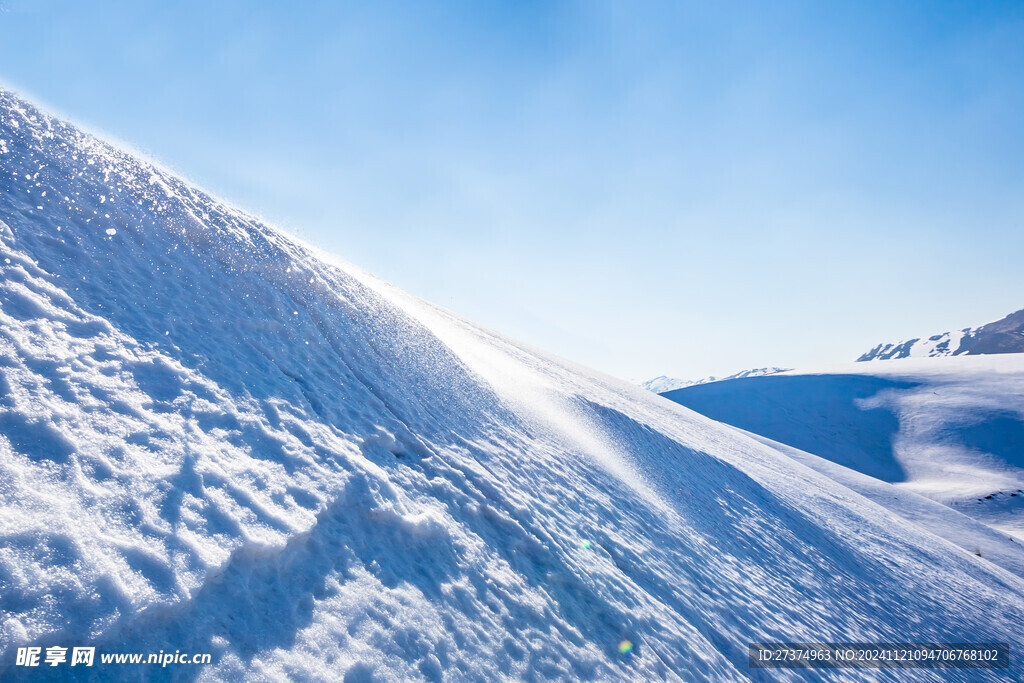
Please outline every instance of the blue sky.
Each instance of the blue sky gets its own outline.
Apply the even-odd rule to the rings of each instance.
[[[766,365],[805,366],[850,360],[876,343],[987,322],[1024,306],[1024,4],[989,2],[714,3],[554,2],[103,2],[0,0],[0,81],[61,115],[156,158],[214,193],[415,293],[523,341],[622,377],[701,376]]]

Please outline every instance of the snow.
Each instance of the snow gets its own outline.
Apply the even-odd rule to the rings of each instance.
[[[881,345],[857,359],[860,361],[896,359],[901,358],[922,358],[954,355],[959,348],[964,337],[969,336],[980,328],[967,328],[935,335],[931,337]]]
[[[773,374],[786,371],[790,368],[767,367],[745,370],[723,377],[709,376],[696,380],[686,380],[664,376],[660,376],[640,383],[641,386],[649,391],[660,394],[689,386],[741,378]]]
[[[98,141],[0,90],[0,133],[9,150],[0,163],[0,362],[0,677],[18,645],[94,644],[101,652],[210,651],[214,664],[177,676],[213,680],[747,679],[747,644],[753,641],[1003,641],[1021,647],[1024,581],[765,444],[640,389],[515,342],[411,296],[338,259],[326,256],[180,180],[162,168]],[[957,671],[871,671],[870,680],[961,680]],[[109,218],[97,213],[101,197],[117,198]],[[803,680],[797,672],[769,671],[765,678]],[[31,198],[45,190],[51,199],[40,214]]]
[[[825,459],[749,432],[745,432],[753,438],[774,448],[805,465],[853,490],[880,505],[965,549],[989,560],[1024,578],[1024,543],[1009,535],[1000,532],[976,520],[923,496],[841,466]]]
[[[856,359],[863,361],[934,357],[940,356],[1015,353],[1024,352],[1024,310],[1019,310],[1000,319],[974,328],[966,328],[931,336],[926,339],[912,339],[908,341],[878,345]]]
[[[858,362],[671,393],[668,397],[714,418],[824,458],[944,504],[1024,541],[1024,354],[997,354]]]
[[[641,387],[654,393],[662,393],[692,385],[696,381],[675,378],[662,375],[639,383]]]

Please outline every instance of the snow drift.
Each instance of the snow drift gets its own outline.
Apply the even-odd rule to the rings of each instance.
[[[109,651],[183,650],[214,653],[212,666],[172,671],[177,678],[370,680],[637,679],[729,680],[802,677],[785,671],[748,672],[747,644],[756,640],[1004,641],[1020,648],[1024,582],[753,439],[642,390],[526,348],[322,255],[168,174],[0,92],[0,642],[0,674],[12,674],[17,645],[90,644]],[[960,679],[980,672],[872,671],[870,678]],[[95,669],[95,678],[152,675],[144,670]]]

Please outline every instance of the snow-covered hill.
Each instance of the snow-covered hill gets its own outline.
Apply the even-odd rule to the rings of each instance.
[[[725,377],[710,376],[697,380],[686,380],[664,376],[660,376],[643,382],[639,385],[650,391],[659,394],[689,386],[727,380],[756,376],[768,375],[786,371],[789,368],[767,367],[765,368],[758,368],[741,371]]]
[[[817,370],[701,386],[668,393],[667,397],[711,417],[815,455],[944,504],[1024,540],[1024,354],[946,357],[846,364]]]
[[[1016,353],[1024,353],[1024,310],[1020,310],[994,322],[975,328],[970,328],[934,335],[926,339],[917,338],[902,342],[881,344],[859,357],[856,361],[863,361],[961,355]]]
[[[747,670],[750,641],[1001,641],[1023,646],[1024,581],[748,436],[644,391],[507,340],[310,248],[173,177],[0,92],[0,677],[27,673],[13,665],[18,645],[96,645],[98,652],[210,652],[213,665],[165,670],[170,677],[215,680],[655,680],[804,679],[794,672]],[[871,670],[870,680],[965,680],[964,671]],[[152,678],[154,669],[96,665],[92,679]],[[970,679],[999,680],[1006,672],[973,671]]]

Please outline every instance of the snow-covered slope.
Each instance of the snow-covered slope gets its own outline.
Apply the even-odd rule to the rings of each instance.
[[[902,342],[881,344],[859,357],[857,361],[881,360],[959,355],[1018,353],[1024,352],[1024,310],[1020,310],[994,322],[975,328],[970,328],[934,335],[926,339],[917,338]]]
[[[665,396],[711,417],[802,450],[940,502],[1024,540],[1024,354],[946,357],[846,364],[803,373],[792,373],[684,389]]]
[[[741,371],[725,377],[710,376],[697,380],[686,380],[664,376],[660,376],[643,382],[639,385],[654,393],[663,393],[688,386],[748,377],[768,375],[786,371],[789,368],[768,367],[764,368],[758,368]]]
[[[747,646],[753,640],[1007,641],[1021,648],[1024,582],[753,439],[646,392],[505,339],[298,243],[161,170],[81,133],[0,91],[0,524],[0,677],[16,675],[13,651],[18,645],[95,645],[99,652],[211,652],[212,666],[167,671],[178,678],[367,680],[622,679],[742,680],[748,677]],[[863,675],[873,680],[964,680],[964,672],[873,671]],[[95,680],[155,674],[111,666],[89,670]],[[766,671],[758,678],[799,679],[796,673]]]
[[[935,534],[990,560],[1024,578],[1024,542],[957,511],[914,492],[863,474],[820,457],[753,433],[743,431],[753,438],[772,447],[873,501]]]

